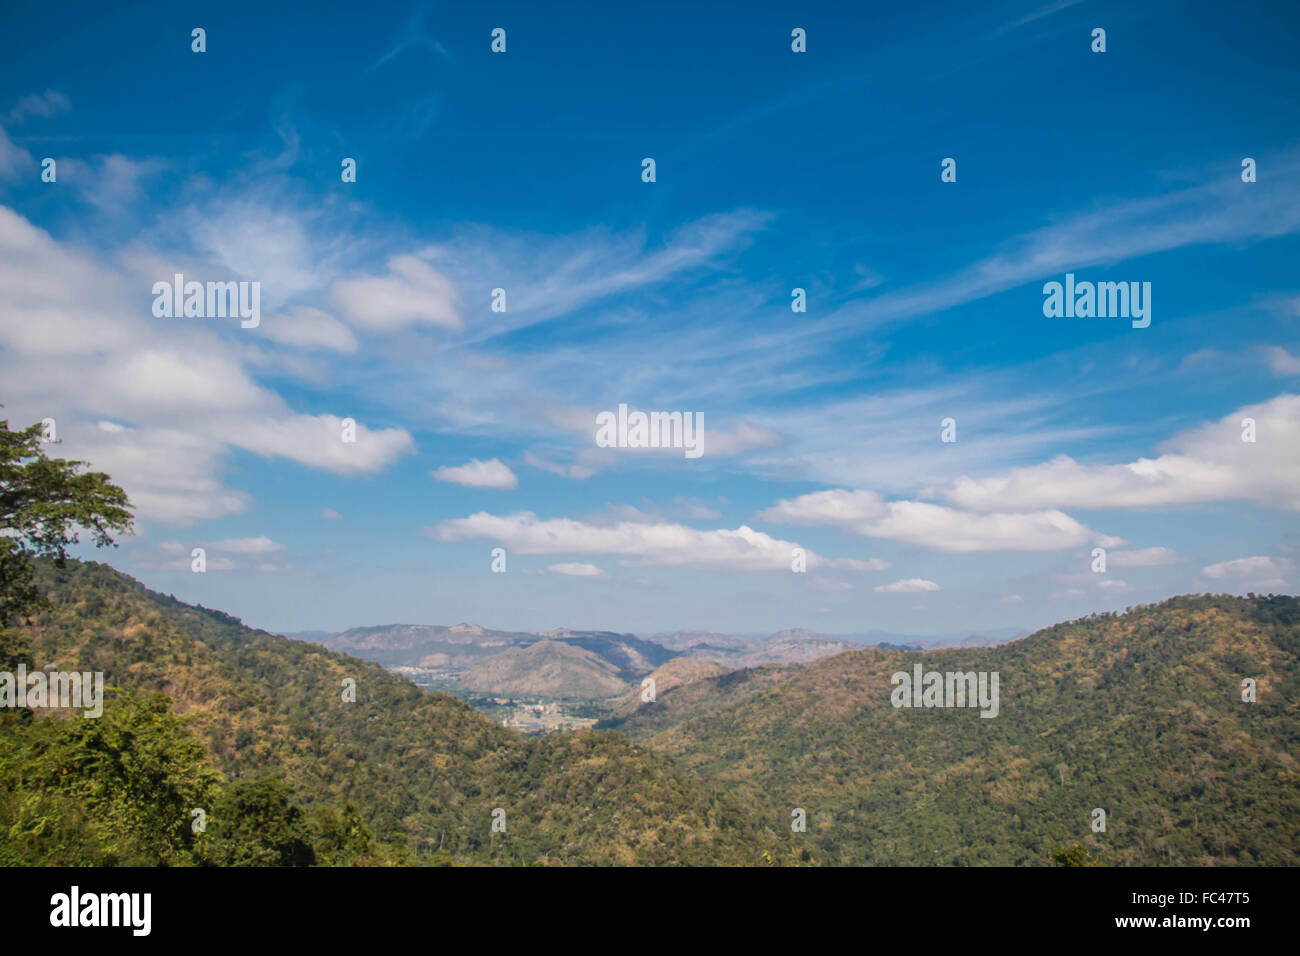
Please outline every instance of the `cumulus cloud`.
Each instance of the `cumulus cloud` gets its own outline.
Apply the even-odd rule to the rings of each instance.
[[[1284,589],[1287,585],[1287,581],[1296,566],[1290,559],[1265,556],[1250,556],[1209,565],[1203,568],[1203,574],[1212,580],[1228,582],[1240,587],[1253,587],[1261,589]]]
[[[331,287],[331,295],[336,307],[353,325],[377,332],[390,332],[410,325],[425,324],[455,330],[461,329],[463,324],[458,311],[459,299],[452,281],[420,259],[409,254],[392,258],[388,264],[388,275],[380,277],[363,277],[340,280]]]
[[[936,583],[927,579],[915,578],[901,579],[890,584],[875,587],[874,591],[882,593],[913,593],[938,591],[941,587]]]
[[[833,526],[860,535],[914,544],[932,550],[951,553],[1018,551],[1052,551],[1094,543],[1109,547],[1122,546],[1124,540],[1095,532],[1059,510],[976,514],[926,502],[908,501],[886,501],[875,492],[838,489],[813,493],[782,501],[758,515],[759,519],[788,524]]]
[[[359,423],[355,424],[355,441],[344,441],[344,419],[332,414],[254,418],[242,421],[224,431],[223,436],[229,443],[268,457],[278,456],[312,467],[343,474],[363,474],[380,471],[401,456],[414,450],[414,442],[410,434],[403,428],[371,429]]]
[[[1164,454],[1123,464],[1086,465],[1064,455],[1048,462],[984,478],[963,477],[947,485],[925,490],[924,497],[938,497],[956,506],[975,511],[995,511],[1015,507],[1046,508],[1154,508],[1239,498],[1291,510],[1300,510],[1300,457],[1294,450],[1300,446],[1300,395],[1285,394],[1263,403],[1243,407],[1215,422],[1184,431],[1163,445]],[[1256,441],[1243,441],[1243,420],[1254,419]]]
[[[8,208],[0,207],[0,381],[4,381],[6,410],[15,420],[55,418],[65,457],[80,459],[113,476],[127,491],[139,517],[180,524],[242,513],[252,501],[248,493],[226,487],[220,477],[230,452],[239,449],[341,474],[363,474],[378,471],[415,446],[410,434],[399,428],[372,429],[358,422],[355,442],[343,442],[340,416],[295,414],[277,392],[258,383],[249,373],[247,340],[210,320],[158,319],[149,310],[151,282],[173,270],[155,258],[108,263],[56,240]]]
[[[679,566],[744,571],[790,570],[795,543],[773,538],[743,525],[734,530],[724,529],[704,531],[673,523],[649,524],[629,521],[604,526],[568,519],[539,520],[533,512],[522,512],[499,516],[482,512],[465,518],[448,520],[425,530],[428,535],[443,542],[486,538],[520,554],[602,554],[619,556],[625,565]],[[830,566],[828,560],[804,549],[808,568]]]
[[[440,481],[478,488],[503,489],[514,489],[518,483],[517,476],[507,466],[496,458],[484,462],[474,457],[469,463],[459,466],[442,466],[431,472],[431,476]]]

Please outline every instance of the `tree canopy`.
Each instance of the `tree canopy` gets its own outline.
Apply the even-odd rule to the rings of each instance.
[[[79,542],[80,533],[87,532],[97,547],[114,545],[114,535],[133,533],[133,521],[127,494],[102,472],[83,471],[87,462],[50,457],[46,454],[43,425],[39,423],[20,430],[11,430],[7,418],[0,421],[0,628],[41,605],[41,596],[34,583],[30,558],[37,555],[63,561],[68,547]]]

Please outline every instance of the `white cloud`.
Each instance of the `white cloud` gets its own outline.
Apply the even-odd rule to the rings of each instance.
[[[682,566],[745,571],[790,570],[795,543],[776,539],[743,525],[735,530],[704,531],[673,523],[648,524],[632,521],[603,526],[570,519],[539,520],[531,511],[498,516],[482,512],[465,518],[446,521],[426,530],[429,535],[444,542],[486,538],[520,554],[603,554],[620,556],[626,565]],[[829,565],[826,559],[805,549],[807,565],[810,569]]]
[[[573,464],[565,465],[552,462],[544,459],[527,450],[523,456],[525,463],[532,467],[566,478],[580,480],[592,477],[598,469],[587,463],[583,463],[583,456],[581,452]]]
[[[263,317],[258,328],[258,334],[277,342],[307,349],[322,349],[350,355],[357,351],[358,343],[351,329],[330,314],[319,309],[297,306]]]
[[[864,561],[857,559],[826,559],[826,566],[844,570],[870,572],[887,570],[893,565],[889,561],[878,558],[872,558]]]
[[[31,155],[24,149],[18,146],[9,138],[4,129],[0,127],[0,179],[15,179],[34,166],[34,161]]]
[[[57,91],[48,89],[42,94],[34,94],[23,96],[9,113],[8,118],[10,122],[17,122],[29,116],[35,116],[46,118],[71,109],[71,104],[67,96]]]
[[[730,432],[705,428],[702,444],[706,455],[713,457],[726,457],[739,455],[758,449],[780,447],[785,440],[778,431],[741,420]]]
[[[930,592],[940,590],[940,586],[934,582],[926,579],[917,578],[901,579],[890,584],[874,587],[875,592],[888,593],[907,593]]]
[[[1264,349],[1266,359],[1271,370],[1277,375],[1300,375],[1300,356],[1294,356],[1285,349],[1278,346],[1272,346]]]
[[[1098,580],[1097,585],[1101,590],[1119,593],[1125,593],[1134,589],[1126,582],[1119,579],[1105,578]]]
[[[1170,451],[1155,458],[1142,458],[1128,464],[1086,465],[1064,455],[1045,463],[981,479],[963,477],[943,487],[925,490],[922,495],[940,497],[954,505],[976,511],[994,511],[1012,507],[1152,508],[1229,499],[1243,499],[1292,510],[1300,510],[1300,429],[1300,395],[1285,394],[1260,404],[1243,407],[1219,420],[1181,433],[1163,445]],[[1256,420],[1256,442],[1242,442],[1243,418]]]
[[[602,578],[608,577],[607,573],[595,565],[588,563],[558,563],[547,566],[547,571],[558,574],[579,577]]]
[[[89,160],[71,158],[58,161],[59,182],[71,185],[76,191],[79,198],[106,214],[117,215],[144,197],[143,184],[166,168],[166,163],[156,159],[137,160],[118,154],[94,156]]]
[[[363,277],[340,280],[331,287],[331,296],[338,309],[353,325],[377,332],[390,332],[409,325],[425,324],[456,330],[461,329],[463,324],[458,311],[459,297],[451,280],[420,259],[410,255],[402,255],[389,260],[388,275],[381,277]]]
[[[318,516],[324,519],[333,521],[342,520],[343,515],[337,511],[331,508],[326,507],[319,509]]]
[[[174,271],[162,258],[141,253],[107,264],[55,239],[8,208],[0,207],[0,374],[8,413],[17,420],[56,419],[65,457],[89,461],[95,469],[108,472],[127,492],[140,518],[183,524],[244,512],[252,501],[248,493],[223,486],[220,475],[231,451],[237,448],[343,474],[373,473],[415,447],[405,429],[371,429],[359,423],[356,443],[342,442],[339,416],[295,414],[277,393],[254,380],[246,366],[252,351],[241,329],[221,327],[220,321],[157,319],[149,309],[152,282]]]
[[[782,501],[758,515],[758,519],[799,525],[830,525],[859,535],[906,542],[940,552],[965,553],[1012,551],[1052,551],[1093,543],[1109,547],[1122,545],[1124,540],[1096,533],[1058,510],[977,514],[923,502],[909,501],[888,502],[874,492],[839,489],[814,493]]]
[[[283,457],[304,465],[341,474],[365,474],[381,470],[403,455],[414,451],[414,442],[410,434],[403,428],[371,429],[357,422],[354,442],[343,442],[343,419],[330,413],[315,416],[299,415],[277,418],[268,417],[243,420],[223,431],[223,438],[231,444],[268,457]]]
[[[475,458],[468,463],[460,466],[442,466],[431,472],[431,476],[440,481],[478,488],[503,489],[512,489],[517,487],[518,479],[508,466],[495,458],[485,462]]]
[[[1176,551],[1165,547],[1150,547],[1145,549],[1121,550],[1114,550],[1107,553],[1107,561],[1110,566],[1119,567],[1147,567],[1174,564],[1184,560]]]
[[[862,490],[855,491],[836,489],[802,495],[793,499],[786,499],[760,513],[757,518],[782,524],[801,525],[832,525],[840,527],[852,526],[883,516],[886,509],[883,497],[874,492]]]
[[[233,539],[225,539],[203,543],[205,547],[211,550],[228,553],[255,554],[269,553],[281,550],[283,546],[264,536]]]
[[[1229,579],[1256,579],[1266,577],[1271,581],[1280,579],[1294,570],[1294,564],[1290,559],[1265,556],[1251,556],[1214,564],[1204,567],[1203,572],[1207,577],[1218,580]]]

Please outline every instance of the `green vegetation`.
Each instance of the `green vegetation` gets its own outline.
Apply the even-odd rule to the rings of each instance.
[[[1299,719],[1300,600],[1293,597],[1194,596],[1061,624],[1002,647],[915,653],[870,649],[821,660],[778,680],[729,675],[671,690],[618,726],[760,808],[769,819],[787,818],[794,806],[807,809],[809,840],[827,862],[863,864],[1041,865],[1052,862],[1052,846],[1077,843],[1109,865],[1300,864]],[[927,671],[999,671],[1001,712],[986,720],[974,709],[894,709],[890,676],[919,661]],[[1242,702],[1242,679],[1258,681],[1258,703]],[[1100,806],[1107,814],[1106,832],[1091,832],[1091,811]]]
[[[132,529],[127,496],[101,473],[81,473],[82,463],[46,458],[38,425],[16,433],[0,424],[0,670],[21,665],[105,674],[106,698],[101,718],[22,708],[0,710],[0,865],[273,865],[415,863],[754,863],[764,859],[804,860],[730,798],[620,735],[590,732],[527,741],[452,698],[424,692],[373,663],[241,626],[236,618],[157,594],[105,565],[66,560],[66,548],[86,529],[100,547]],[[506,832],[491,829],[497,808],[505,812]],[[355,681],[355,701],[344,700],[344,679]]]
[[[85,462],[48,458],[43,447],[43,426],[37,423],[21,431],[11,431],[7,420],[0,420],[0,628],[40,605],[41,596],[32,579],[32,556],[52,557],[61,563],[66,556],[66,547],[79,542],[79,529],[88,531],[97,547],[111,546],[114,534],[130,533],[133,525],[127,495],[101,472],[82,472]],[[21,658],[16,637],[10,637],[9,653]]]
[[[805,859],[778,826],[764,827],[735,799],[618,734],[592,731],[527,739],[494,723],[453,697],[422,691],[373,663],[244,627],[236,618],[159,595],[101,563],[68,561],[62,569],[50,561],[35,562],[35,581],[48,602],[21,631],[36,665],[68,671],[102,671],[111,688],[102,719],[0,711],[0,838],[6,863],[274,864],[425,863],[752,864],[769,856],[785,863]],[[206,810],[207,833],[190,834],[192,809]],[[111,762],[119,777],[104,778],[85,749]],[[507,832],[491,832],[492,810],[506,810]],[[343,678],[356,680],[356,702],[342,701]],[[100,794],[93,781],[116,779]]]

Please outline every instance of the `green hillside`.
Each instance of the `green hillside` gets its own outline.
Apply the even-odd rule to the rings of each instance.
[[[39,562],[36,580],[53,605],[4,638],[11,649],[27,639],[33,664],[102,672],[114,691],[100,720],[0,710],[0,863],[358,862],[750,863],[794,859],[779,826],[767,829],[743,805],[620,735],[596,731],[526,740],[447,695],[426,693],[372,663],[244,627],[235,618],[158,595],[104,564],[70,562],[64,570]],[[190,809],[204,807],[213,824],[200,836],[190,830]],[[269,830],[252,860],[239,856],[250,835]],[[506,832],[492,832],[492,812],[506,810]],[[356,703],[341,699],[346,678],[356,681]]]
[[[1300,601],[1293,597],[1180,597],[1157,605],[1060,624],[1005,646],[918,654],[875,649],[843,654],[796,670],[782,680],[746,681],[743,672],[669,691],[619,726],[778,817],[802,807],[808,814],[807,840],[831,862],[873,864],[1042,864],[1055,846],[1080,843],[1104,864],[1296,865],[1300,860],[1300,699],[1296,660],[1300,647]],[[1000,672],[1000,714],[986,720],[974,709],[892,707],[890,676],[919,662],[928,670]],[[1241,701],[1242,678],[1258,681],[1258,703]],[[1090,829],[1094,807],[1107,812],[1106,833]]]

